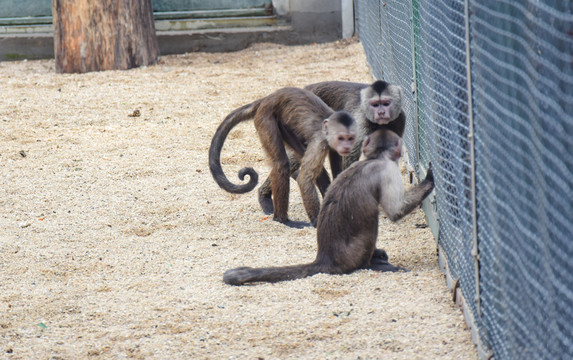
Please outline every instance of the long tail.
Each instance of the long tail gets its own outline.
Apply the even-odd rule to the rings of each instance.
[[[229,113],[220,125],[213,137],[209,151],[209,164],[210,170],[214,179],[221,188],[229,192],[240,194],[248,192],[254,189],[258,182],[258,174],[253,168],[245,167],[238,172],[238,178],[243,181],[246,174],[250,177],[248,183],[237,185],[229,181],[222,169],[220,161],[220,155],[225,140],[231,130],[238,124],[243,121],[251,119],[254,115],[261,102],[257,101],[238,108]]]
[[[225,272],[223,278],[224,282],[231,285],[242,285],[251,282],[275,282],[298,279],[309,277],[321,272],[320,266],[314,263],[310,263],[308,264],[279,267],[255,268],[243,267],[232,269]]]

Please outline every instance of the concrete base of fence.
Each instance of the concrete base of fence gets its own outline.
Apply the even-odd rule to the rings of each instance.
[[[478,359],[483,360],[493,360],[493,352],[486,347],[481,341],[473,315],[468,305],[467,299],[465,298],[459,285],[459,279],[453,279],[449,270],[447,259],[445,255],[446,254],[442,247],[438,245],[438,256],[440,268],[445,275],[448,288],[449,288],[452,293],[452,300],[461,308],[466,322],[471,329],[472,339],[477,348]]]

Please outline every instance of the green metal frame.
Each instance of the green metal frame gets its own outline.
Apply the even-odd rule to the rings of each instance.
[[[276,25],[276,19],[270,10],[271,0],[254,0],[249,2],[256,6],[245,8],[233,8],[234,1],[220,2],[219,7],[228,4],[226,9],[205,9],[191,10],[186,8],[179,11],[154,11],[154,17],[158,30],[188,30],[243,26],[265,26]],[[29,16],[0,16],[0,33],[28,33],[51,32],[52,19],[51,12],[39,4],[35,7],[32,2],[28,7]],[[24,10],[18,8],[11,12],[7,10],[0,14],[21,14]],[[211,2],[203,0],[206,5]]]

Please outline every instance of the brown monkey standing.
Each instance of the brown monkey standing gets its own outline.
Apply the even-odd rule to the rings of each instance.
[[[320,206],[320,202],[316,189],[315,184],[328,176],[323,166],[326,155],[330,155],[330,161],[341,165],[342,157],[350,154],[356,138],[356,123],[350,114],[344,111],[335,112],[315,95],[306,90],[295,88],[283,88],[263,98],[234,110],[221,123],[214,136],[209,151],[209,166],[214,179],[221,188],[231,193],[244,193],[252,190],[257,185],[258,175],[253,168],[244,168],[239,171],[239,178],[243,181],[245,174],[250,177],[249,182],[241,185],[232,184],[221,170],[220,155],[224,141],[232,128],[242,121],[253,119],[257,133],[265,151],[271,162],[272,168],[269,176],[273,195],[272,205],[275,210],[273,220],[295,227],[302,227],[301,223],[290,221],[288,217],[289,185],[291,171],[285,145],[292,151],[300,168],[297,182],[300,188],[304,206],[312,224],[316,226]]]
[[[327,191],[318,219],[317,234],[318,252],[315,260],[308,264],[279,267],[256,268],[242,267],[226,271],[223,277],[225,283],[233,285],[241,285],[248,282],[275,282],[303,278],[319,273],[346,274],[358,269],[371,269],[381,271],[396,271],[401,269],[390,264],[385,251],[376,249],[380,207],[391,221],[397,221],[415,209],[434,188],[433,175],[430,167],[425,179],[419,184],[405,191],[397,161],[401,155],[401,138],[391,130],[379,129],[366,138],[363,145],[363,150],[366,160],[355,163],[337,177]]]
[[[312,84],[304,87],[320,98],[330,107],[336,111],[344,110],[350,113],[358,124],[358,136],[350,155],[345,157],[341,163],[342,167],[338,167],[338,162],[330,162],[333,180],[343,170],[347,168],[353,163],[359,160],[363,139],[368,135],[380,128],[386,128],[395,132],[398,136],[402,137],[405,129],[406,117],[402,109],[402,90],[400,86],[390,84],[384,81],[378,80],[371,84],[367,84],[341,81],[329,81]],[[263,211],[268,214],[273,214],[272,191],[269,177],[258,189],[259,202]],[[299,164],[295,157],[289,156],[291,175],[296,179]],[[325,174],[318,183],[319,189],[323,196],[330,182],[330,178]]]

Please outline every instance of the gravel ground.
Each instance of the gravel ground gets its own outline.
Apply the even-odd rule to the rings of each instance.
[[[302,86],[327,79],[371,82],[363,49],[356,41],[290,47],[263,43],[236,53],[196,53],[163,57],[159,65],[125,71],[56,75],[54,60],[0,62],[0,358],[13,359],[232,359],[476,359],[476,351],[460,310],[454,305],[437,263],[436,246],[420,209],[396,224],[381,218],[378,246],[386,249],[393,263],[409,268],[411,272],[394,274],[360,271],[344,276],[321,275],[296,281],[235,287],[223,284],[222,273],[231,267],[281,265],[313,261],[316,250],[315,229],[290,229],[268,219],[257,206],[256,191],[242,195],[228,194],[217,187],[208,170],[207,154],[212,134],[229,111],[285,86]],[[251,121],[237,127],[226,142],[222,158],[223,169],[234,182],[237,169],[250,164],[265,178],[269,171]],[[307,220],[296,185],[293,181],[289,214],[293,220]]]

